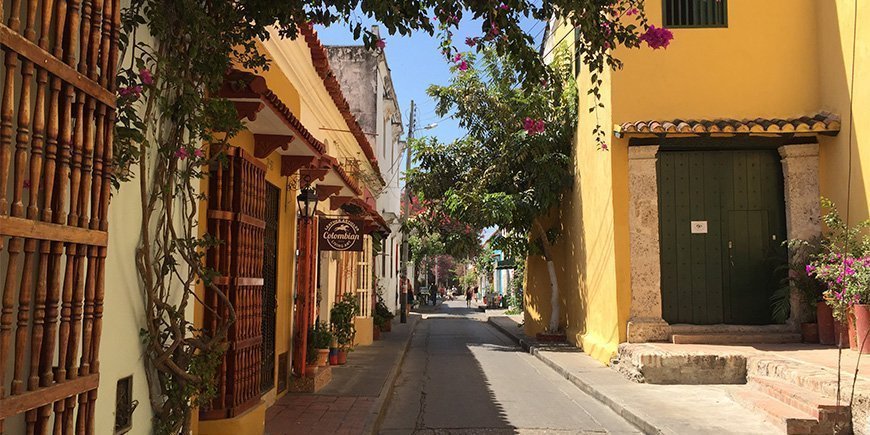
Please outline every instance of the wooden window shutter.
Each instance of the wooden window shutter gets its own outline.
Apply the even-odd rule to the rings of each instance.
[[[113,130],[116,104],[115,82],[120,24],[119,1],[52,1],[24,0],[4,3],[0,35],[3,52],[3,87],[0,102],[0,251],[6,250],[0,261],[0,287],[3,299],[0,314],[0,433],[45,433],[49,431],[83,434],[95,433],[94,416],[99,378],[99,354],[103,312],[104,275],[108,236],[108,209],[111,186]]]
[[[209,405],[200,410],[200,419],[217,419],[234,417],[257,404],[260,396],[260,376],[262,356],[262,327],[263,251],[265,231],[266,196],[265,165],[240,148],[231,147],[226,151],[227,161],[226,165],[217,164],[210,172],[208,194],[208,233],[222,242],[217,247],[210,249],[207,255],[207,264],[221,275],[214,282],[226,295],[235,309],[236,319],[228,331],[228,348],[218,372],[217,395]],[[228,318],[228,310],[225,304],[220,302],[217,293],[206,288],[205,301],[212,307],[218,307],[219,316],[205,309],[204,326],[205,330],[216,330],[219,324]]]

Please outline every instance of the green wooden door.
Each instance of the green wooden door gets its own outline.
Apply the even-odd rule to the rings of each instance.
[[[663,316],[670,323],[713,324],[771,324],[769,299],[774,286],[775,254],[785,236],[782,171],[776,151],[663,151],[659,153],[658,170]]]

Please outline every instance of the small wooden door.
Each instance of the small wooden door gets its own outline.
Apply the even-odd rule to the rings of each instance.
[[[776,284],[774,273],[785,236],[785,224],[782,170],[777,154],[772,150],[746,151],[663,151],[659,153],[658,168],[663,319],[670,323],[711,324],[771,324],[770,296]]]

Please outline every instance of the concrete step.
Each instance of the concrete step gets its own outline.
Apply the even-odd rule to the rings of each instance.
[[[768,421],[781,429],[787,435],[807,435],[841,433],[846,432],[835,432],[832,423],[821,423],[813,416],[803,411],[793,407],[755,389],[743,387],[732,390],[731,395],[736,401],[749,409],[762,412]]]
[[[810,415],[821,422],[829,422],[849,425],[851,419],[848,406],[837,404],[835,399],[810,391],[795,384],[773,378],[756,376],[749,379],[749,385],[775,399]]]
[[[837,391],[837,380],[836,371],[822,368],[792,360],[762,356],[747,357],[747,378],[760,377],[773,378],[791,384],[799,386],[805,390],[827,397],[836,397]],[[842,378],[851,381],[849,373],[844,373]],[[852,382],[848,382],[846,386],[850,386]]]
[[[728,345],[751,344],[768,344],[797,343],[801,342],[801,333],[773,332],[760,332],[758,333],[742,333],[738,334],[724,333],[681,333],[672,335],[672,342],[675,344],[711,344]]]

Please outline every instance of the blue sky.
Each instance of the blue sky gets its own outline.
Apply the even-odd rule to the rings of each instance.
[[[447,85],[451,78],[450,66],[440,53],[437,37],[419,31],[409,36],[388,35],[382,25],[381,34],[386,43],[385,50],[393,81],[400,104],[406,133],[410,111],[410,100],[414,100],[417,107],[417,124],[418,128],[434,122],[438,123],[437,127],[427,131],[418,131],[416,136],[429,135],[438,137],[441,141],[448,142],[461,137],[464,133],[455,120],[449,118],[443,119],[435,115],[435,103],[426,93],[426,89],[432,84]],[[337,24],[328,28],[318,27],[318,33],[323,45],[353,45],[362,43],[354,40],[352,35],[346,27]],[[462,19],[454,40],[461,51],[468,48],[464,43],[466,36],[480,36],[480,23],[469,19]],[[533,35],[538,34],[538,42],[545,23],[534,20],[521,20],[521,27]],[[375,20],[364,20],[369,25],[376,24]]]

